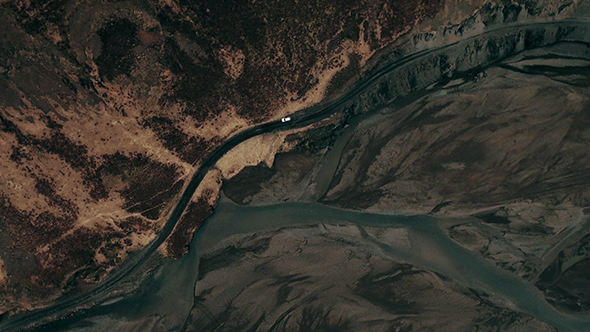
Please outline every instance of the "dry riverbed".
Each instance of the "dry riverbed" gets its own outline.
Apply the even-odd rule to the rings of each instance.
[[[322,203],[339,207],[385,213],[429,214],[442,217],[471,216],[460,222],[441,223],[449,237],[466,248],[478,253],[500,268],[511,272],[543,290],[549,302],[565,312],[588,313],[587,278],[583,277],[590,257],[583,236],[589,232],[587,217],[590,195],[587,185],[590,180],[590,111],[590,47],[581,43],[563,43],[547,48],[527,51],[497,64],[429,87],[377,110],[352,127],[344,116],[306,133],[288,136],[285,141],[291,141],[291,150],[276,155],[272,167],[262,164],[245,169],[224,183],[225,194],[239,204],[262,205],[288,201],[308,201],[318,198]],[[325,192],[317,193],[318,174],[333,176]],[[334,152],[339,161],[330,174],[322,170]],[[339,140],[345,140],[342,148],[337,148]]]

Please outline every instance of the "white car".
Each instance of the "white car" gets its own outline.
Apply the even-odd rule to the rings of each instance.
[[[281,122],[287,122],[291,121],[291,117],[287,117],[289,116],[281,118]]]

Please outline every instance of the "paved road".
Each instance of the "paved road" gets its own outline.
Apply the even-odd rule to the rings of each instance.
[[[510,24],[491,29],[479,35],[468,38],[437,48],[425,50],[411,54],[374,72],[370,72],[341,97],[328,103],[317,105],[301,111],[291,116],[292,121],[284,123],[280,121],[265,123],[245,130],[230,138],[212,152],[194,175],[169,217],[167,222],[154,241],[129,259],[100,284],[87,293],[62,300],[46,308],[36,310],[22,314],[0,322],[0,331],[13,331],[26,329],[34,324],[42,323],[46,318],[64,315],[82,305],[98,300],[103,296],[111,291],[137,269],[144,264],[172,232],[180,217],[190,201],[193,194],[206,174],[224,154],[245,140],[261,134],[302,127],[309,125],[326,118],[339,111],[346,105],[364,92],[381,78],[392,71],[426,56],[443,51],[460,43],[464,43],[477,38],[484,38],[489,35],[497,35],[518,29],[541,28],[551,26],[571,26],[590,25],[588,20],[578,19],[555,22]]]

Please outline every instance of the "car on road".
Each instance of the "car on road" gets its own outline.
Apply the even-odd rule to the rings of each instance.
[[[281,118],[281,122],[287,122],[291,121],[291,117],[287,117],[289,116]]]

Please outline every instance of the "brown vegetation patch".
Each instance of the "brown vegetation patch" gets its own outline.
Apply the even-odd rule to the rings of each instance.
[[[18,163],[23,159],[31,159],[26,151],[29,149],[42,149],[48,153],[57,155],[73,168],[81,172],[84,180],[84,184],[90,187],[90,195],[95,200],[107,198],[108,194],[100,182],[95,171],[96,163],[94,159],[88,156],[88,150],[86,146],[75,143],[59,131],[63,126],[57,123],[48,116],[44,118],[47,122],[47,127],[52,131],[49,137],[43,138],[38,138],[32,135],[25,134],[11,121],[0,115],[0,130],[15,135],[19,146],[13,146],[13,150],[10,159]]]
[[[186,210],[178,222],[173,232],[167,240],[166,245],[167,255],[174,258],[179,258],[185,254],[188,250],[188,245],[191,241],[194,233],[202,224],[206,218],[214,212],[206,197],[197,199],[197,201],[191,201]]]
[[[173,120],[163,117],[152,117],[144,121],[144,126],[150,128],[158,137],[163,143],[165,147],[174,152],[183,160],[189,164],[193,164],[203,159],[206,154],[216,142],[212,141],[208,142],[198,137],[188,135],[175,125]]]
[[[140,234],[144,233],[153,228],[153,224],[140,217],[132,216],[116,222],[117,226],[119,227],[128,235],[132,233],[136,233]]]
[[[32,35],[41,34],[51,34],[53,26],[58,26],[63,29],[65,9],[64,3],[60,1],[35,0],[31,1],[16,1],[6,2],[17,15],[16,18],[19,23],[27,33]]]
[[[29,272],[29,276],[22,275],[22,269],[30,270],[31,266],[16,267],[16,262],[10,261],[9,269],[14,272],[15,279],[11,278],[13,286],[20,288],[28,283],[19,278],[30,277],[34,284],[27,286],[34,298],[47,296],[63,284],[67,275],[79,269],[94,266],[94,251],[99,248],[106,239],[111,239],[118,234],[112,229],[95,229],[79,228],[68,234],[77,219],[77,214],[69,214],[64,212],[58,216],[52,213],[45,211],[36,216],[14,208],[6,198],[0,195],[0,213],[3,222],[7,228],[8,236],[11,241],[7,249],[12,252],[9,257],[20,254],[12,251],[22,248],[34,255],[39,265]],[[38,191],[57,202],[62,199],[55,195],[50,183],[46,181],[38,181]],[[38,250],[44,246],[49,246],[44,250]]]
[[[220,79],[223,72],[219,64],[214,64],[213,68],[208,64],[197,62],[183,50],[179,47],[175,41],[169,38],[164,45],[164,53],[161,60],[166,67],[174,74],[173,89],[163,99],[163,104],[168,105],[176,103],[179,101],[186,104],[184,115],[189,115],[201,122],[223,110],[219,108],[220,95],[218,90],[222,87],[216,87],[217,83]]]
[[[182,174],[179,167],[173,164],[164,164],[154,160],[142,154],[136,154],[130,157],[117,152],[113,155],[103,156],[104,162],[98,169],[97,172],[104,179],[108,177],[113,178],[117,178],[121,181],[126,184],[124,188],[118,190],[125,202],[124,208],[131,213],[140,213],[149,219],[156,220],[159,218],[161,210],[165,204],[179,193],[184,184],[184,180],[178,180]]]
[[[58,155],[73,168],[82,172],[84,179],[84,184],[91,188],[90,194],[92,198],[96,200],[108,197],[108,194],[97,178],[95,172],[96,164],[94,160],[88,156],[88,151],[86,146],[80,145],[73,142],[61,132],[54,131],[50,137],[42,139],[30,138],[31,146],[37,146],[43,148],[46,152]]]
[[[136,36],[137,30],[137,26],[133,23],[126,19],[115,19],[102,28],[98,30],[97,34],[99,35],[102,42],[102,46],[101,53],[96,60],[100,75],[107,80],[112,80],[120,75],[130,76],[132,68],[134,64],[134,55],[132,48],[136,46],[139,41]]]
[[[177,223],[172,233],[167,239],[163,246],[160,248],[163,254],[168,257],[179,258],[188,251],[188,247],[193,237],[194,232],[198,230],[206,218],[207,218],[213,213],[213,209],[219,198],[219,191],[221,187],[221,173],[217,170],[211,170],[205,176],[194,193],[192,198],[183,214]]]
[[[58,215],[49,211],[44,211],[36,215],[18,209],[14,207],[6,196],[0,194],[0,214],[8,226],[8,230],[12,239],[11,247],[26,248],[31,251],[41,246],[47,245],[64,234],[73,226],[77,219],[78,215],[78,209],[72,202],[56,195],[52,183],[44,179],[38,179],[35,188],[38,193],[44,196],[50,205],[56,207],[60,214]]]
[[[54,243],[47,251],[40,253],[39,258],[42,263],[42,269],[34,279],[38,284],[47,287],[54,287],[61,284],[65,281],[65,277],[73,271],[77,271],[81,268],[85,268],[87,273],[97,269],[95,262],[95,251],[107,240],[111,240],[116,236],[123,237],[110,228],[97,229],[78,228],[71,234]]]
[[[158,18],[166,29],[182,32],[202,49],[204,53],[217,61],[209,61],[205,64],[202,58],[196,59],[182,50],[171,39],[166,42],[167,65],[178,78],[173,96],[184,101],[190,106],[188,112],[194,112],[197,107],[200,115],[195,118],[205,118],[214,110],[219,99],[229,98],[238,105],[239,114],[250,119],[264,119],[269,117],[268,108],[278,109],[289,103],[302,100],[321,80],[322,73],[330,68],[347,43],[367,44],[368,53],[352,47],[349,53],[364,52],[361,56],[366,57],[373,51],[383,47],[409,28],[418,19],[435,14],[441,4],[439,0],[414,2],[408,1],[337,1],[325,0],[307,4],[294,1],[282,1],[277,3],[218,1],[163,3],[159,10]],[[232,91],[222,96],[218,91]],[[202,114],[202,109],[209,109],[209,113]]]

